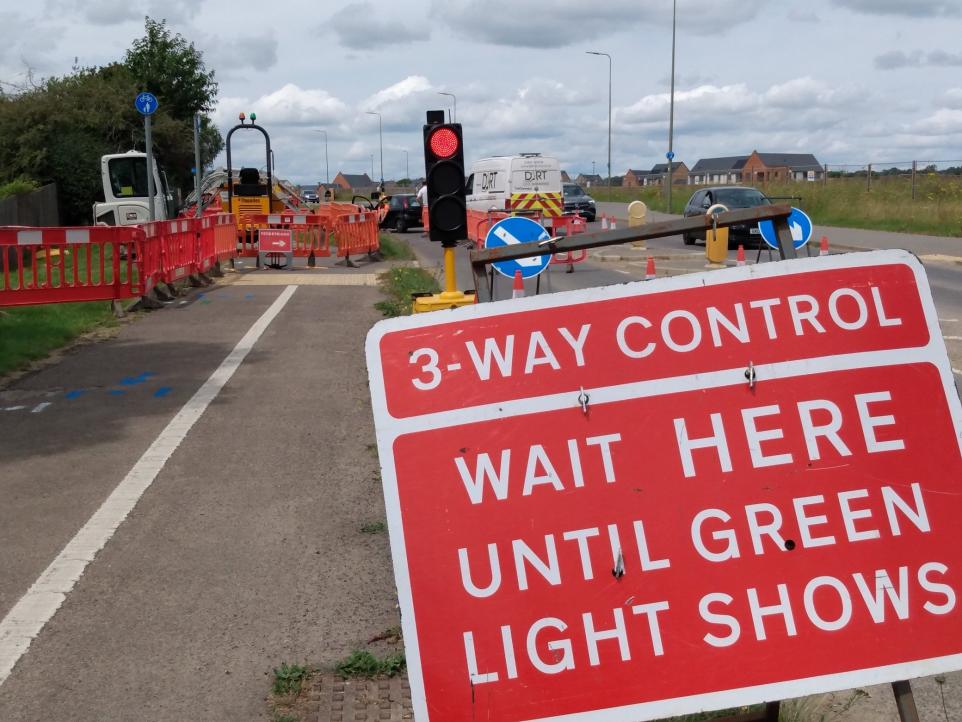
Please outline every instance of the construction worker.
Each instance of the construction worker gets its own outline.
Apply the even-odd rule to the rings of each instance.
[[[427,194],[427,188],[426,181],[422,180],[421,184],[417,192],[416,197],[418,201],[421,205],[426,207],[428,205]]]

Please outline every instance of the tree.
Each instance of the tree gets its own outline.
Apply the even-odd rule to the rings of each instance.
[[[140,86],[140,90],[151,92],[158,97],[160,103],[174,119],[190,121],[195,113],[210,113],[213,109],[218,87],[213,70],[208,71],[203,61],[202,53],[178,34],[172,36],[163,19],[159,22],[147,17],[145,21],[146,36],[135,41],[124,57],[124,64]]]

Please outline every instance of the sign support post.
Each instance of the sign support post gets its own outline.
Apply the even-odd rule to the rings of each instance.
[[[195,216],[199,218],[202,214],[201,186],[202,174],[200,143],[200,114],[196,112],[194,116],[193,133],[195,164],[195,191],[197,200]]]
[[[152,149],[151,116],[157,110],[158,102],[155,96],[148,92],[142,92],[136,96],[134,103],[136,109],[144,116],[145,130],[145,144],[148,200],[148,219],[152,222],[156,219],[155,202],[155,193]]]

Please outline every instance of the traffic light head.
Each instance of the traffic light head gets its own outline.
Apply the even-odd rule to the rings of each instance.
[[[465,180],[461,124],[449,124],[434,122],[435,117],[428,111],[428,123],[423,127],[427,193],[429,216],[429,239],[453,247],[459,241],[467,238],[467,222],[464,184]]]

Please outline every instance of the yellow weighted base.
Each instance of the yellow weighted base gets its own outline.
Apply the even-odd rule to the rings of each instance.
[[[706,230],[706,256],[709,261],[713,263],[722,263],[727,259],[729,236],[729,230],[727,227]]]
[[[422,296],[416,296],[413,300],[412,309],[413,313],[420,313],[455,308],[461,306],[476,304],[476,294],[472,291],[466,292],[456,291],[446,291],[441,293]]]

